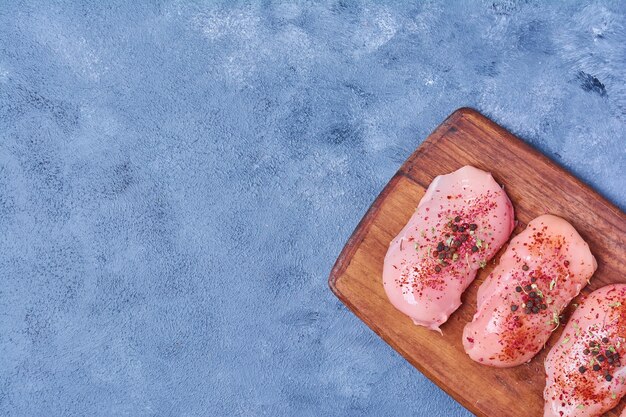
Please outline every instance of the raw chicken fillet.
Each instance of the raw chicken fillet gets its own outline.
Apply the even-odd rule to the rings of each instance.
[[[395,307],[412,319],[415,324],[437,330],[461,304],[460,295],[474,279],[478,269],[484,266],[507,240],[514,227],[513,208],[508,196],[489,173],[470,166],[465,166],[452,173],[436,177],[430,185],[411,218],[397,236],[392,240],[384,261],[383,282],[388,298]]]
[[[545,364],[547,379],[544,395],[545,402],[544,417],[591,417],[600,416],[615,406],[626,393],[626,284],[615,284],[603,287],[593,292],[577,307],[558,341],[546,357]]]
[[[501,258],[498,265],[479,288],[477,298],[477,310],[472,322],[467,324],[463,333],[463,343],[466,353],[474,360],[482,364],[500,367],[511,367],[527,362],[541,350],[551,334],[559,324],[559,317],[562,311],[587,283],[597,268],[596,261],[585,242],[571,224],[561,218],[551,215],[543,215],[531,221],[525,230],[514,238]]]

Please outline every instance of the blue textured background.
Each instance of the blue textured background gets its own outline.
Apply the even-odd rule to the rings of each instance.
[[[327,287],[327,276],[337,254],[373,199],[405,159],[438,123],[459,106],[474,106],[558,161],[622,208],[626,206],[624,187],[626,98],[626,23],[624,2],[560,3],[493,1],[467,3],[365,2],[264,3],[162,2],[152,6],[104,2],[45,2],[37,6],[1,1],[0,22],[0,416],[335,416],[465,416],[470,414],[411,367],[336,300]]]

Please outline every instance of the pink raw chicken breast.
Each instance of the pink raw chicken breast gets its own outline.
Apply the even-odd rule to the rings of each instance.
[[[461,304],[461,294],[475,277],[478,269],[486,264],[506,241],[514,227],[512,204],[506,194],[489,173],[470,166],[465,166],[450,174],[438,176],[433,180],[408,223],[392,241],[384,261],[383,282],[388,298],[396,308],[411,318],[415,324],[437,330]]]
[[[551,334],[558,327],[560,313],[587,283],[598,266],[587,244],[567,221],[552,215],[543,215],[531,221],[525,230],[514,238],[501,258],[499,264],[479,288],[477,298],[477,310],[472,322],[467,324],[463,333],[463,343],[466,353],[474,360],[483,364],[499,367],[511,367],[527,362],[541,350]]]
[[[592,293],[577,307],[558,341],[546,357],[545,364],[547,379],[544,395],[545,402],[544,417],[591,417],[600,416],[615,406],[626,393],[626,297],[626,283],[606,286]]]

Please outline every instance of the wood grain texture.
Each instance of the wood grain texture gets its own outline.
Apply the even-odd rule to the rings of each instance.
[[[413,365],[476,415],[487,417],[541,416],[543,412],[542,392],[545,382],[543,363],[547,351],[558,338],[561,328],[553,334],[544,350],[528,364],[508,369],[498,369],[480,365],[472,361],[464,352],[461,341],[462,329],[475,313],[477,289],[491,271],[505,248],[499,252],[485,269],[481,270],[462,298],[463,304],[442,327],[443,336],[412,323],[410,319],[394,308],[387,299],[382,283],[383,260],[389,244],[409,219],[428,186],[437,175],[448,173],[468,164],[492,173],[496,180],[504,186],[513,203],[519,224],[513,234],[519,233],[531,219],[547,212],[568,219],[588,243],[600,266],[584,293],[613,282],[626,282],[626,270],[624,236],[626,231],[626,216],[617,208],[555,163],[476,111],[463,107],[447,118],[408,159],[383,190],[359,224],[338,258],[329,278],[330,288],[351,310]],[[617,416],[623,405],[606,415]]]

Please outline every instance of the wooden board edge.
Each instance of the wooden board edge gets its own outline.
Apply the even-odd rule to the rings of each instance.
[[[429,148],[439,140],[447,133],[448,133],[455,122],[469,114],[474,113],[481,114],[474,110],[468,107],[463,107],[456,110],[452,113],[439,125],[432,131],[422,143],[406,160],[402,165],[398,171],[417,184],[426,189],[429,184],[422,184],[419,180],[412,176],[410,167],[414,164],[414,160],[416,159]]]
[[[334,264],[329,275],[328,284],[331,290],[344,304],[348,305],[347,299],[345,299],[336,285],[338,280],[347,268],[360,242],[364,239],[366,233],[380,208],[383,202],[391,191],[395,188],[398,182],[403,175],[399,170],[386,185],[381,192],[376,198],[354,230],[344,246],[340,254]],[[356,314],[356,310],[350,309]]]
[[[477,417],[493,417],[486,414],[472,403],[467,400],[462,394],[458,392],[452,387],[446,384],[446,381],[439,378],[412,358],[408,352],[395,343],[394,339],[386,335],[375,323],[371,321],[365,316],[346,298],[338,291],[337,292],[333,291],[337,296],[348,308],[356,316],[379,337],[393,349],[403,358],[430,381],[442,390],[459,404]]]
[[[451,116],[458,113],[458,117],[462,117],[478,127],[481,123],[487,125],[496,132],[514,145],[533,155],[554,170],[559,172],[566,176],[570,177],[577,186],[592,194],[606,207],[614,214],[626,222],[626,213],[622,212],[620,208],[606,198],[589,185],[583,181],[576,175],[523,140],[514,134],[490,119],[475,109],[467,107],[463,107],[455,111]]]

